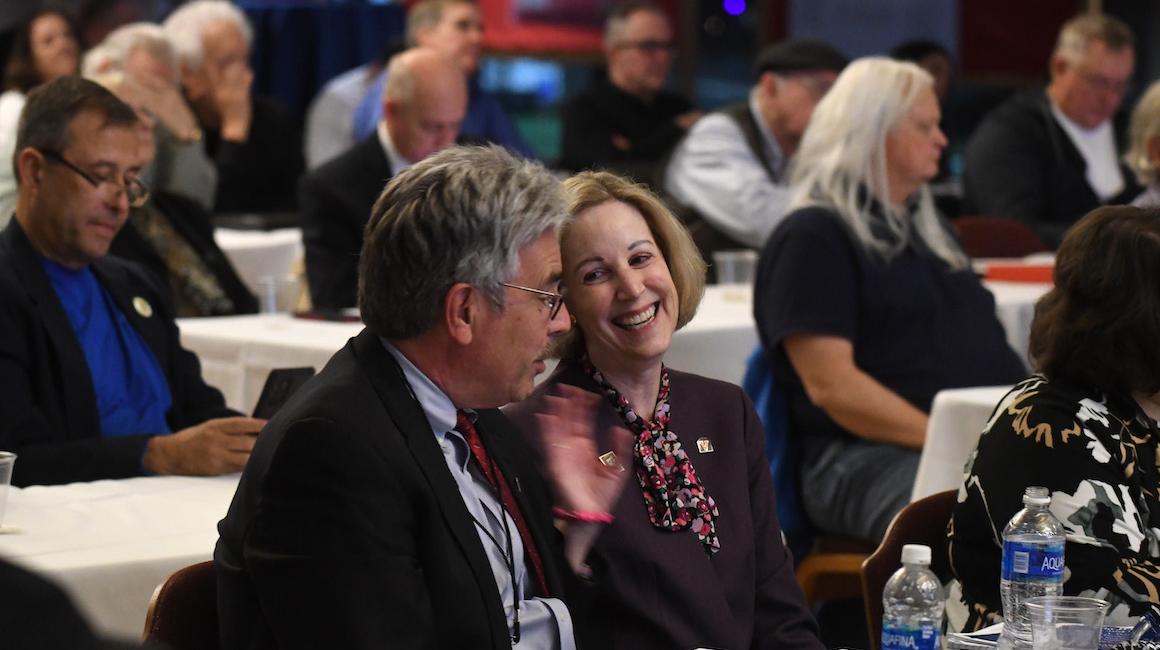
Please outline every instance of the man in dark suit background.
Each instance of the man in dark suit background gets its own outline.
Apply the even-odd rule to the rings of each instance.
[[[58,483],[154,474],[214,474],[238,471],[245,463],[262,420],[237,417],[225,405],[220,392],[204,384],[196,356],[182,348],[166,292],[153,277],[135,265],[106,256],[110,243],[125,223],[130,206],[141,206],[149,194],[138,177],[147,155],[146,135],[133,110],[95,82],[64,76],[29,93],[17,137],[14,165],[19,186],[15,217],[0,235],[0,385],[4,385],[4,399],[0,401],[0,447],[21,456],[12,480],[16,485]]]
[[[264,429],[223,522],[215,554],[223,648],[510,648],[515,640],[530,648],[574,648],[572,617],[559,597],[574,582],[556,544],[547,494],[517,433],[496,407],[528,396],[554,338],[570,328],[558,289],[562,270],[556,232],[567,217],[561,185],[541,166],[494,147],[454,147],[433,155],[393,178],[374,207],[360,261],[359,304],[366,329],[339,351],[319,374],[296,393]],[[615,495],[622,474],[593,460],[575,468],[573,489],[591,495]],[[564,545],[570,550],[584,547],[584,526],[564,528]],[[592,504],[606,513],[609,504],[588,498],[566,503]]]
[[[1004,217],[1024,222],[1051,248],[1057,247],[1066,230],[1083,215],[1101,205],[1130,202],[1141,190],[1121,160],[1114,117],[1127,89],[1134,66],[1134,37],[1129,27],[1111,16],[1087,14],[1069,20],[1061,29],[1050,63],[1051,81],[1047,86],[1016,95],[989,113],[976,130],[967,145],[963,180],[965,213]]]
[[[354,306],[357,281],[358,255],[371,209],[387,181],[395,174],[455,142],[466,111],[467,89],[465,75],[452,59],[432,49],[414,48],[393,57],[388,66],[388,78],[383,95],[384,117],[373,135],[304,177],[299,190],[307,274],[313,306],[317,309],[339,309]]]

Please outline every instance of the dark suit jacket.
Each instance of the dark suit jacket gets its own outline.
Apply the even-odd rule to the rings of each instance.
[[[291,189],[301,176],[304,166],[301,142],[301,129],[284,104],[271,97],[253,95],[251,127],[246,141],[239,143],[222,140],[219,131],[204,124],[200,125],[203,132],[205,149],[218,170],[218,182],[214,205],[214,213],[294,211],[295,207],[295,196]]]
[[[718,505],[720,551],[710,558],[692,531],[664,532],[651,525],[635,474],[631,476],[613,512],[616,521],[601,534],[588,558],[604,568],[588,611],[574,615],[578,635],[586,648],[637,650],[667,650],[706,647],[735,649],[764,648],[821,650],[817,627],[796,581],[792,557],[781,539],[762,427],[746,395],[735,385],[670,370],[670,429],[679,436],[705,488]],[[528,400],[504,409],[524,434],[539,438],[534,414],[541,409],[542,398],[558,384],[569,384],[597,393],[599,388],[577,365],[563,364]],[[610,404],[604,399],[595,424],[602,450],[609,448],[603,437],[612,425],[624,426]],[[712,444],[712,452],[699,452],[697,441],[704,437]]]
[[[298,188],[306,259],[306,268],[313,306],[320,309],[338,309],[355,306],[356,302],[358,263],[364,232],[372,207],[393,173],[377,135],[373,133],[370,137],[303,177]]]
[[[1012,97],[988,114],[967,144],[963,182],[965,199],[964,214],[978,214],[1016,219],[1030,226],[1048,246],[1057,247],[1065,231],[1082,216],[1103,204],[1086,181],[1086,162],[1067,134],[1054,118],[1045,90],[1039,89]],[[1107,203],[1127,203],[1141,191],[1133,174],[1121,163],[1125,189]]]
[[[685,130],[673,122],[673,118],[694,108],[685,97],[675,93],[659,92],[650,105],[617,88],[609,80],[606,73],[600,73],[586,90],[567,103],[562,110],[562,140],[559,167],[572,172],[595,168],[607,168],[633,177],[640,182],[653,184],[657,177],[657,166],[665,160],[670,151],[685,134]],[[614,134],[627,140],[629,147],[623,150],[613,145]]]
[[[4,631],[4,649],[9,650],[38,650],[49,648],[65,650],[116,650],[141,649],[140,645],[98,639],[64,591],[56,585],[40,576],[4,561],[0,561],[0,630]]]
[[[170,193],[162,192],[151,194],[150,201],[173,228],[191,247],[214,276],[225,293],[234,304],[235,310],[226,314],[205,314],[210,315],[224,315],[254,313],[258,311],[257,300],[245,285],[224,253],[217,245],[213,237],[213,227],[208,214],[195,201]],[[147,238],[129,222],[118,234],[109,250],[109,254],[140,264],[168,286],[168,270],[163,259]]]
[[[0,392],[0,448],[18,453],[13,479],[15,485],[47,484],[141,475],[141,459],[147,439],[156,432],[107,438],[101,437],[96,398],[86,359],[63,308],[35,252],[15,218],[0,235]],[[109,291],[118,307],[152,350],[167,379],[173,402],[166,420],[175,432],[214,417],[237,415],[226,407],[221,393],[203,382],[197,357],[180,346],[179,335],[165,291],[142,268],[108,256],[91,266],[99,282]],[[132,304],[138,297],[146,300],[152,308],[151,316],[142,316]]]
[[[472,520],[419,403],[412,397],[397,363],[377,337],[365,329],[333,357],[321,373],[299,390],[262,431],[225,519],[220,524],[215,560],[218,571],[218,603],[224,649],[293,648],[428,648],[463,649],[510,648],[507,625],[495,580]],[[565,570],[554,540],[548,497],[520,440],[501,413],[481,410],[477,425],[484,442],[509,482],[545,564],[546,577],[552,596],[562,593]]]

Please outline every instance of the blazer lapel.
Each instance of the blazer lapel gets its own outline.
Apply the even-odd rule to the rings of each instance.
[[[468,562],[485,602],[497,614],[489,619],[494,639],[497,633],[507,642],[508,631],[494,576],[461,494],[449,470],[420,405],[412,395],[397,363],[374,334],[365,328],[354,340],[354,350],[360,366],[383,402],[392,421],[406,441],[416,463],[425,476],[440,507],[443,518]],[[502,630],[495,629],[498,621],[505,622]]]
[[[38,314],[47,334],[49,343],[55,351],[59,362],[55,369],[62,387],[62,404],[66,406],[64,417],[68,424],[67,436],[70,440],[100,436],[100,429],[93,429],[92,425],[99,422],[95,393],[90,372],[76,372],[76,369],[88,369],[88,363],[57,294],[42,267],[40,258],[14,217],[3,233],[4,244],[11,252],[12,272],[19,278]]]

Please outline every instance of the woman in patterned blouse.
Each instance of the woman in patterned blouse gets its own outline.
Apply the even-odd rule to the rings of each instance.
[[[1090,213],[1074,226],[1057,251],[1054,288],[1038,303],[1031,333],[1031,353],[1039,373],[1017,385],[998,405],[968,462],[948,532],[950,557],[957,579],[950,588],[947,611],[951,628],[973,630],[1001,620],[999,589],[1002,528],[1020,508],[1025,486],[1046,486],[1051,494],[1051,510],[1066,528],[1064,594],[1098,597],[1109,601],[1108,625],[1130,625],[1153,604],[1160,603],[1160,477],[1157,422],[1160,418],[1160,210],[1106,206]]]
[[[575,497],[564,486],[580,464],[600,463],[623,470],[623,489],[610,512],[586,512],[585,504],[557,503],[561,526],[588,526],[596,541],[582,558],[564,548],[570,562],[590,565],[594,577],[590,606],[573,610],[581,646],[617,650],[665,650],[696,647],[821,650],[817,629],[794,578],[792,558],[780,536],[761,423],[739,386],[667,368],[662,361],[675,330],[692,319],[704,289],[705,265],[689,235],[659,199],[642,186],[607,172],[584,172],[566,182],[573,219],[561,230],[562,283],[574,328],[559,344],[561,364],[530,398],[506,411],[516,425],[542,447],[543,469],[559,499]]]

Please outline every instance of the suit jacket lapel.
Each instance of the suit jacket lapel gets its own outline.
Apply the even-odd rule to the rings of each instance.
[[[92,425],[99,422],[95,393],[90,372],[77,372],[78,369],[88,369],[88,363],[57,294],[42,267],[40,257],[33,248],[15,217],[3,233],[4,244],[11,252],[12,272],[19,278],[38,314],[48,335],[49,343],[55,351],[59,362],[55,369],[63,391],[62,404],[66,406],[64,417],[68,424],[67,438],[72,439],[99,437],[100,429],[93,429]]]
[[[384,347],[376,335],[365,329],[354,339],[354,350],[360,366],[377,392],[394,424],[404,438],[418,466],[425,476],[440,507],[443,518],[467,560],[484,599],[490,609],[498,613],[489,619],[494,639],[497,633],[507,644],[508,631],[494,576],[461,494],[449,470],[420,405],[412,395],[395,360]],[[502,630],[496,629],[497,620],[505,624]]]

